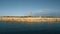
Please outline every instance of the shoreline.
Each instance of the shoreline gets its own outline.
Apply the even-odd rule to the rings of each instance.
[[[36,23],[40,22],[38,23],[45,22],[50,22],[48,23],[56,22],[60,22],[60,18],[38,18],[40,17],[34,18],[31,17],[27,18],[23,18],[11,17],[0,17],[0,21],[7,22],[18,22],[22,23],[20,22],[27,23]]]

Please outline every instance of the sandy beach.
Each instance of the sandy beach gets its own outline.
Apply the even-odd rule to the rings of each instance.
[[[27,18],[23,18],[11,17],[0,17],[0,21],[7,22],[18,22],[23,23],[21,22],[28,23],[36,23],[40,22],[38,23],[45,22],[51,22],[49,23],[54,22],[60,22],[60,18],[29,18],[31,17]]]

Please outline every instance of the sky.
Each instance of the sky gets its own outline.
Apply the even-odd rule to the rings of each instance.
[[[35,16],[59,16],[60,14],[60,0],[0,0],[0,16],[26,16],[27,14],[27,17],[30,13],[31,11],[32,13],[32,15]]]

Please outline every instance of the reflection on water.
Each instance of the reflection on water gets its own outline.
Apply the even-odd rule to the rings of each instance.
[[[42,24],[32,24],[34,25],[25,24],[13,23],[0,22],[0,33],[7,34],[5,33],[10,34],[18,34],[16,33],[21,34],[46,34],[44,33],[49,34],[56,34],[60,33],[60,23],[56,23],[50,24],[46,23]]]

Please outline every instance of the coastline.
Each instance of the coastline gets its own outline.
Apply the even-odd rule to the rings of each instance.
[[[55,22],[60,22],[60,18],[43,18],[39,17],[35,18],[30,17],[26,18],[22,18],[14,17],[0,17],[0,21],[7,22],[19,22],[30,23],[36,23],[40,22],[38,23],[45,22],[50,22],[48,23]]]

